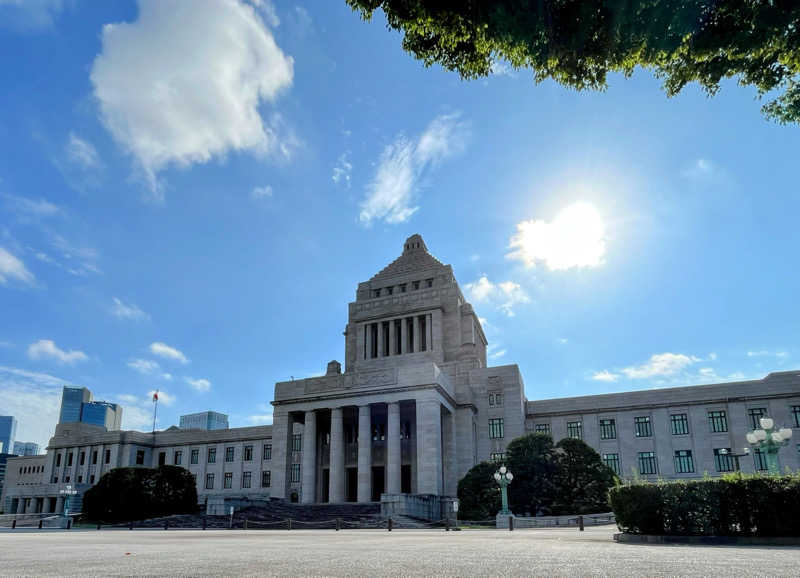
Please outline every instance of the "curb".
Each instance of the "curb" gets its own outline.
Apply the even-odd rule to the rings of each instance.
[[[710,545],[747,545],[770,546],[800,546],[800,537],[768,537],[738,536],[690,536],[668,535],[648,535],[638,534],[616,533],[613,537],[614,541],[621,543],[642,544],[687,544]]]

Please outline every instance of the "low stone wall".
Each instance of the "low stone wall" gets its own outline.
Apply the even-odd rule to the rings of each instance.
[[[512,514],[510,517],[514,519],[514,528],[533,528],[556,527],[578,527],[578,515],[550,516],[528,517],[517,517]],[[616,522],[613,512],[608,513],[592,514],[583,515],[583,520],[584,526],[588,526],[612,524]],[[496,528],[508,529],[509,525],[509,516],[504,516],[496,515]]]
[[[454,504],[458,500],[455,498],[429,494],[381,494],[381,515],[385,518],[392,516],[406,516],[423,520],[436,521],[447,519],[455,520],[456,514],[454,510]]]

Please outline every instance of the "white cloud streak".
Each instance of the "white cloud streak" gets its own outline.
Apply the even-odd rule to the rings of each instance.
[[[485,274],[477,280],[464,286],[470,301],[477,303],[487,303],[493,305],[510,318],[514,316],[514,307],[520,304],[530,302],[529,296],[519,284],[512,281],[505,281],[496,284],[490,281]]]
[[[55,344],[53,340],[46,339],[42,339],[34,343],[30,344],[27,350],[28,357],[33,360],[53,360],[61,364],[66,364],[70,365],[88,360],[88,356],[83,352],[79,350],[72,350],[66,351],[61,349]]]
[[[150,352],[155,355],[160,357],[185,364],[189,363],[188,359],[181,351],[162,342],[153,342],[149,347]]]
[[[7,285],[11,280],[26,285],[33,285],[35,282],[35,276],[28,270],[23,261],[18,258],[3,247],[0,247],[0,285]]]
[[[138,321],[149,319],[149,315],[138,307],[137,305],[130,303],[126,303],[117,297],[113,297],[113,305],[110,312],[117,318]]]
[[[209,391],[211,387],[211,383],[209,380],[201,378],[195,379],[188,377],[184,377],[184,381],[194,389],[199,392],[205,392]]]

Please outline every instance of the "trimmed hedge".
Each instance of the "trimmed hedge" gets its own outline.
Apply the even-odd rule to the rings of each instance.
[[[194,513],[197,509],[198,500],[194,478],[188,470],[178,466],[164,465],[156,469],[127,467],[112,469],[101,478],[96,485],[85,492],[83,499],[83,511],[87,518],[95,521],[115,522],[144,519],[166,515]]]
[[[732,475],[714,479],[649,483],[636,483],[613,487],[608,496],[620,530],[634,534],[722,536],[800,536],[800,473],[781,476],[755,475]]]

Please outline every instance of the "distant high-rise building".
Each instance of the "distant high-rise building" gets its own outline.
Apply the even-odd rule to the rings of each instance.
[[[91,391],[84,387],[70,387],[64,386],[62,394],[62,400],[59,423],[81,422],[103,427],[110,431],[121,429],[122,407],[117,404],[101,401],[94,401]]]
[[[17,423],[14,416],[0,416],[0,442],[2,445],[2,452],[10,453],[13,450],[16,433]]]
[[[180,429],[216,430],[225,429],[229,428],[227,415],[221,413],[210,411],[180,416]]]
[[[104,427],[108,430],[119,430],[121,426],[122,407],[117,404],[99,401],[92,401],[94,402],[83,403],[81,413],[81,422]]]
[[[39,455],[40,451],[40,447],[39,444],[32,442],[15,442],[14,447],[13,454],[20,456],[32,456]]]
[[[62,393],[62,398],[59,423],[81,422],[82,405],[92,401],[92,395],[89,389],[84,387],[70,387],[64,386]]]

